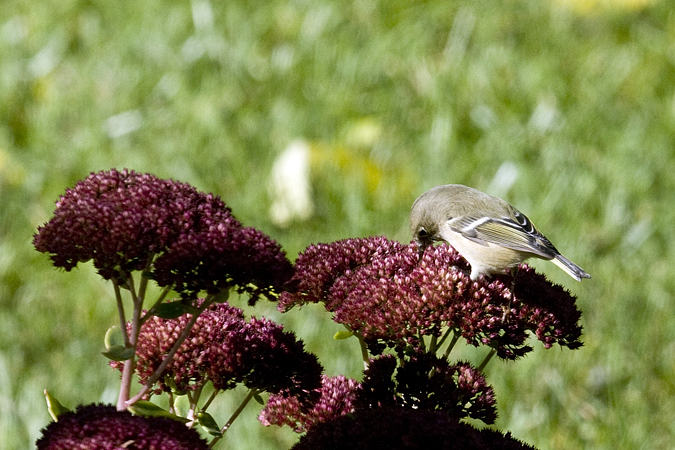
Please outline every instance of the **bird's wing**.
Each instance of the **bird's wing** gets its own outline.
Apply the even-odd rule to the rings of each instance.
[[[450,228],[464,237],[477,243],[484,245],[491,243],[519,251],[531,253],[546,259],[551,259],[559,253],[546,237],[540,233],[526,216],[516,210],[511,217],[504,217],[498,218],[462,216],[447,221]]]

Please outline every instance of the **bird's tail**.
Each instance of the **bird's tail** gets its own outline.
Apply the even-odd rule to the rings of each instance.
[[[553,263],[559,267],[569,275],[579,281],[583,278],[591,278],[591,276],[580,267],[560,254],[557,254],[552,260]]]

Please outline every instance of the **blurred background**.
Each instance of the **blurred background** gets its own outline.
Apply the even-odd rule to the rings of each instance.
[[[112,290],[87,263],[68,273],[53,269],[47,256],[36,252],[30,243],[37,227],[49,219],[59,194],[93,171],[128,168],[182,181],[222,197],[245,225],[257,227],[278,241],[293,260],[308,244],[375,234],[409,243],[408,211],[416,196],[437,184],[462,183],[504,198],[526,213],[563,253],[594,276],[579,284],[549,263],[533,265],[579,297],[585,344],[580,350],[544,349],[537,341],[527,358],[509,363],[493,360],[485,371],[496,392],[500,417],[495,427],[542,449],[674,448],[675,438],[675,231],[675,14],[669,1],[648,0],[318,1],[158,0],[115,2],[100,0],[4,0],[0,12],[0,439],[7,449],[29,449],[49,419],[42,392],[46,388],[67,406],[99,401],[114,402],[119,381],[101,354],[105,330],[117,320]],[[359,349],[355,340],[333,341],[332,334],[341,330],[318,305],[280,315],[269,301],[248,309],[243,300],[232,302],[250,314],[269,316],[294,330],[320,358],[328,373],[360,377]],[[290,429],[264,428],[256,420],[260,407],[255,403],[233,424],[221,448],[289,448],[298,438]],[[239,390],[221,397],[214,414],[222,424],[246,393]],[[453,355],[479,362],[483,355],[459,352]]]

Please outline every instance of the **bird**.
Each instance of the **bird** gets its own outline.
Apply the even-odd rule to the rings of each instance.
[[[418,246],[420,261],[427,246],[439,241],[445,241],[471,264],[470,279],[475,282],[482,275],[490,276],[511,269],[514,278],[519,264],[532,257],[551,261],[577,281],[592,277],[580,267],[562,255],[554,246],[534,225],[526,216],[504,200],[484,193],[473,188],[457,184],[449,184],[435,187],[419,196],[412,205],[410,216],[410,230]]]

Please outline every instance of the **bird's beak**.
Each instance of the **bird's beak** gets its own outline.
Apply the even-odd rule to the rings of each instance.
[[[418,240],[416,242],[418,246],[418,252],[419,258],[418,262],[421,262],[422,259],[425,251],[428,246],[429,246],[429,242],[423,242]]]

